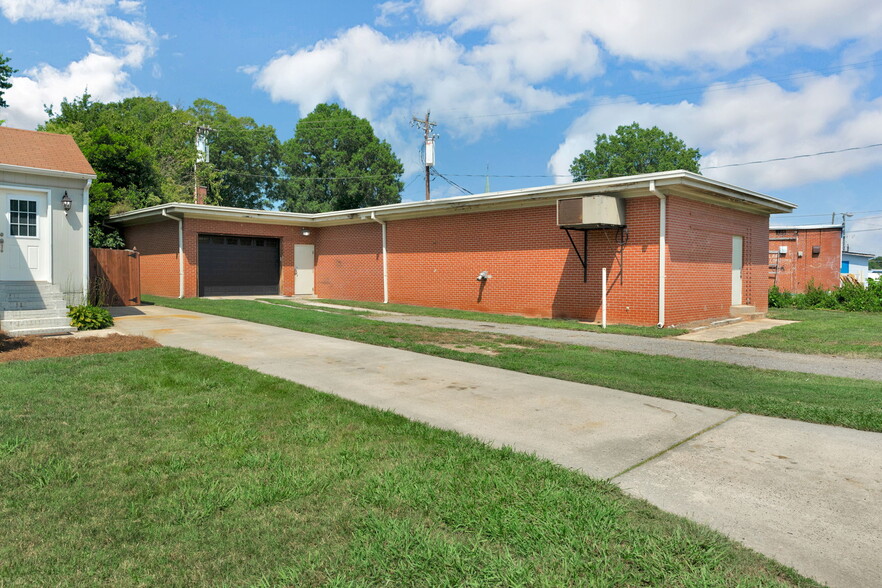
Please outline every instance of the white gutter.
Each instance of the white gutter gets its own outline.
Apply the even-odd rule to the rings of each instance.
[[[386,222],[380,220],[376,217],[375,212],[371,212],[370,219],[382,225],[382,249],[383,271],[384,304],[388,304],[389,300],[388,276],[387,253],[387,229]]]
[[[656,189],[655,180],[650,180],[649,185],[649,191],[659,198],[660,203],[659,222],[659,249],[658,272],[659,276],[658,281],[658,327],[662,329],[665,325],[665,313],[666,265],[666,195]]]
[[[48,176],[80,179],[85,180],[92,180],[98,177],[94,174],[49,169],[0,163],[0,171],[4,171],[27,174]]]
[[[83,193],[83,201],[82,224],[85,235],[84,241],[83,262],[84,263],[83,270],[83,304],[88,304],[89,284],[90,277],[89,270],[89,255],[90,251],[89,234],[89,191],[93,181],[90,177],[86,182]]]
[[[178,247],[179,269],[179,294],[178,298],[184,298],[184,271],[183,248],[183,220],[182,218],[169,215],[166,210],[161,210],[163,216],[178,222]]]

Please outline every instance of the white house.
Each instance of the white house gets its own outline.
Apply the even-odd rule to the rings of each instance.
[[[876,256],[873,254],[844,251],[842,253],[842,261],[840,273],[843,275],[850,275],[854,277],[863,284],[867,285],[867,280],[869,268],[869,261]]]
[[[66,315],[66,304],[79,304],[84,300],[88,283],[88,188],[97,176],[71,136],[0,127],[0,328],[9,335],[58,333],[72,330]]]

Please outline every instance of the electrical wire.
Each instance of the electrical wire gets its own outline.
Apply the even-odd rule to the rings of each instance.
[[[704,166],[700,169],[706,170],[713,169],[718,169],[776,162],[827,155],[873,148],[882,147],[882,143],[878,143],[856,147],[852,147],[835,150],[831,150],[807,154],[803,154],[752,161],[713,166]]]

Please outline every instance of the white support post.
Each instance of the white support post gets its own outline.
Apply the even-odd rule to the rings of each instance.
[[[606,329],[607,323],[607,268],[603,268],[602,271],[602,328]]]

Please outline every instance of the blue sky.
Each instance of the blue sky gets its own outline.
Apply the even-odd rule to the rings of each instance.
[[[882,114],[882,4],[875,0],[742,0],[655,0],[420,0],[308,2],[292,1],[215,2],[130,0],[0,0],[0,50],[18,70],[0,116],[10,127],[33,128],[45,119],[42,106],[90,92],[97,100],[110,101],[134,95],[150,95],[186,107],[199,97],[225,104],[233,114],[275,126],[282,141],[290,137],[297,120],[320,102],[335,101],[369,119],[406,165],[404,200],[423,198],[420,133],[409,122],[429,110],[437,126],[437,171],[471,192],[484,192],[487,174],[493,191],[565,182],[572,157],[593,146],[595,136],[633,121],[671,131],[702,151],[703,174],[799,204],[791,217],[773,217],[773,223],[802,224],[838,222],[846,212],[849,248],[882,255],[882,145]],[[435,198],[463,194],[459,189],[437,177],[431,184]],[[829,151],[842,152],[759,164],[727,166]]]

